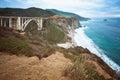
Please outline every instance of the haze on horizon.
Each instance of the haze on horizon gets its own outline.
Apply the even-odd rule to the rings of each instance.
[[[64,11],[69,12],[75,13],[85,17],[91,17],[89,18],[94,17],[120,17],[120,0],[0,0],[0,8],[4,8],[8,7],[13,8],[23,8],[36,7],[44,9],[56,9]]]

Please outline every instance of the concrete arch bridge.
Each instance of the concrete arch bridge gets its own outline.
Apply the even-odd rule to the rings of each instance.
[[[17,30],[24,31],[27,26],[31,21],[35,21],[38,27],[38,30],[42,30],[43,26],[43,19],[47,19],[48,18],[36,17],[10,17],[4,16],[0,16],[0,26],[3,27],[7,27]]]

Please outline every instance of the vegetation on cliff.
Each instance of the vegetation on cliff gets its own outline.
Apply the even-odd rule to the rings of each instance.
[[[49,20],[44,20],[43,23],[43,29],[40,31],[37,30],[37,26],[35,22],[33,20],[32,22],[28,24],[27,28],[25,30],[28,36],[32,35],[31,36],[31,39],[35,38],[35,36],[40,38],[40,37],[46,41],[50,44],[55,44],[65,42],[67,41],[66,37],[67,39],[67,36],[62,30],[58,29],[54,23],[50,23]]]
[[[68,65],[66,68],[65,73],[64,71],[64,76],[68,76],[72,79],[70,80],[106,80],[102,75],[101,77],[97,71],[95,71],[95,69],[91,66],[87,66],[89,65],[84,62],[88,59],[86,59],[86,55],[80,54],[79,54],[76,56],[71,56],[74,58],[71,58],[69,54],[66,55],[69,56],[72,60],[73,61],[73,65]]]
[[[0,51],[5,52],[9,52],[13,54],[19,55],[24,54],[27,56],[30,56],[37,55],[39,58],[48,56],[49,54],[50,56],[53,51],[54,53],[54,47],[51,45],[62,42],[66,42],[68,40],[64,37],[68,37],[67,36],[64,32],[60,30],[53,24],[48,22],[44,22],[44,24],[42,25],[44,25],[42,30],[40,31],[37,30],[37,23],[36,25],[35,21],[31,21],[28,25],[25,30],[25,32],[21,32],[17,31],[7,28],[2,28],[1,26],[0,31]],[[24,35],[19,35],[22,34]]]
[[[113,80],[116,78],[114,77],[116,73],[115,72],[115,71],[110,68],[104,61],[92,53],[88,50],[81,47],[73,47],[75,48],[70,48],[66,50],[64,49],[62,49],[58,50],[62,53],[64,53],[64,56],[72,61],[72,64],[67,64],[65,68],[65,70],[63,74],[65,76],[70,78],[70,80]]]
[[[58,29],[57,28],[54,24],[49,23],[48,25],[47,23],[47,29],[46,40],[50,43],[52,44],[57,43],[62,43],[67,41],[65,37],[67,37],[66,34],[63,34],[65,33]]]
[[[23,38],[19,35],[20,34],[14,33],[12,29],[2,28],[0,28],[0,51],[3,52],[7,52],[18,55],[21,54],[23,54],[27,56],[33,56],[33,51],[32,53],[31,49],[25,41],[23,39],[25,38]]]

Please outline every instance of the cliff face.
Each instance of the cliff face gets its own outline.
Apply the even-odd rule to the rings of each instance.
[[[49,21],[59,26],[61,26],[66,27],[71,26],[75,28],[80,26],[80,25],[79,21],[75,18],[70,18],[60,17],[58,18],[52,18],[48,19],[51,20]]]
[[[50,18],[46,21],[53,24],[60,29],[66,33],[68,33],[70,29],[74,29],[81,26],[79,21],[75,18],[67,18],[63,17],[60,17],[56,18]]]

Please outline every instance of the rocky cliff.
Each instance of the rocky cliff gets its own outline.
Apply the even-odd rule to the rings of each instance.
[[[56,15],[54,16],[53,16],[46,20],[46,22],[48,22],[55,25],[57,28],[62,29],[62,31],[66,32],[67,33],[68,33],[70,29],[74,29],[78,27],[81,27],[79,20],[75,18],[69,18],[61,17]],[[56,16],[57,16],[57,17],[56,18]]]

